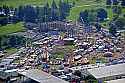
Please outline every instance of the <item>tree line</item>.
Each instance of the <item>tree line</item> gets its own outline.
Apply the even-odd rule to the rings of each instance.
[[[96,26],[97,31],[100,31],[101,29],[101,25],[98,23],[105,21],[107,19],[108,15],[107,11],[105,11],[107,10],[103,8],[99,8],[97,9],[93,9],[89,10],[87,9],[83,11],[80,12],[78,21],[84,24],[86,28],[87,26],[87,29],[92,28],[89,26],[93,25]]]
[[[125,6],[125,0],[106,0],[106,5],[110,6],[114,5],[118,5]]]
[[[6,25],[8,23],[15,23],[21,21],[34,23],[43,22],[59,21],[61,21],[65,20],[68,15],[69,15],[71,7],[72,8],[74,4],[75,3],[69,3],[68,1],[64,1],[60,0],[58,6],[55,1],[56,0],[53,0],[53,1],[50,7],[49,3],[47,3],[43,6],[42,7],[40,6],[31,6],[33,5],[20,6],[17,8],[12,8],[4,5],[3,7],[0,7],[0,13],[1,11],[0,18],[0,24],[2,25]]]
[[[100,8],[88,10],[88,9],[85,10],[80,12],[79,17],[79,22],[84,23],[85,26],[89,26],[94,24],[95,28],[96,26],[97,31],[100,31],[102,26],[101,23],[109,21],[108,22],[106,26],[106,27],[110,27],[108,28],[110,33],[112,34],[110,35],[116,36],[117,30],[120,30],[125,29],[125,15],[123,11],[123,10],[125,6],[125,0],[106,0],[106,3],[107,7],[105,8]],[[110,13],[109,15],[108,9],[112,9],[111,10],[110,14],[111,12],[113,15],[112,19],[110,18],[109,17]],[[87,27],[90,28],[92,27]]]
[[[25,46],[26,40],[27,39],[21,36],[13,35],[3,35],[5,36],[0,36],[0,50],[3,50],[9,48],[16,47],[14,48],[18,47]]]

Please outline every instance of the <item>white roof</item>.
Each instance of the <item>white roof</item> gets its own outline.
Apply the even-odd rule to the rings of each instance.
[[[81,55],[78,55],[73,58],[78,59],[82,57]]]
[[[34,44],[44,44],[41,42],[34,42]]]
[[[74,52],[84,51],[84,49],[78,49],[77,51],[77,48]]]
[[[105,82],[107,83],[125,83],[125,78],[121,79],[114,80],[108,81]]]
[[[96,79],[98,79],[106,77],[118,75],[125,74],[125,63],[121,64],[120,64],[108,66],[97,68],[92,69],[88,69],[89,73],[93,75]]]
[[[106,65],[104,64],[97,64],[99,65],[92,64],[88,64],[90,65],[85,65],[77,66],[69,68],[67,68],[74,71],[75,70],[79,70],[90,69],[90,68],[93,69],[91,68],[103,67]]]
[[[35,57],[38,55],[31,55],[29,56]]]
[[[4,72],[8,73],[15,72],[19,69],[14,69],[10,70],[7,70]]]
[[[88,45],[88,43],[87,42],[83,42],[82,46],[83,45]]]
[[[47,73],[42,71],[43,70],[34,69],[30,69],[32,70],[26,70],[19,72],[18,70],[18,73],[29,78],[41,83],[69,83],[65,81],[56,77],[51,75]]]
[[[120,31],[116,31],[119,32],[125,32],[125,30],[118,30]]]
[[[65,38],[62,40],[68,41],[69,40],[73,41],[75,39],[73,38]]]

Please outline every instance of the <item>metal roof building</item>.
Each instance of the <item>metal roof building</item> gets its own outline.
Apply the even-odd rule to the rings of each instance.
[[[109,81],[107,80],[113,80],[117,78],[117,77],[122,78],[120,77],[125,76],[125,63],[121,64],[120,64],[108,66],[98,68],[90,69],[87,71],[97,79],[105,80]]]
[[[105,82],[107,83],[125,83],[125,77],[124,79],[120,79],[108,81]]]
[[[33,69],[29,69],[31,70],[17,71],[20,75],[21,75],[36,81],[36,82],[43,83],[69,83],[65,81],[54,76],[42,71],[43,70]]]

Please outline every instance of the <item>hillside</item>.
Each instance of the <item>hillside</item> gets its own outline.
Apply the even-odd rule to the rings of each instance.
[[[47,2],[49,2],[50,5],[53,0],[0,0],[1,4],[0,2],[0,5],[5,5],[5,4],[9,6],[16,7],[20,6],[21,5],[29,5],[27,4],[34,5],[43,5]],[[60,1],[58,0],[54,0],[58,3]],[[75,0],[69,0],[69,1],[73,2],[71,1],[77,1]]]
[[[68,18],[69,20],[73,20],[74,21],[78,16],[80,11],[81,11],[87,8],[93,8],[103,6],[105,7],[105,0],[100,0],[99,4],[98,2],[95,1],[97,0],[65,0],[63,1],[75,2],[75,8],[74,6],[71,10],[70,16]],[[43,5],[48,2],[49,2],[50,6],[53,0],[1,0],[0,3],[1,1],[0,6],[5,5],[7,5],[13,7],[18,7],[20,5],[28,5],[28,4],[41,6],[42,5]],[[58,5],[59,0],[55,0],[57,3]]]
[[[112,8],[111,7],[109,8],[106,7],[106,0],[65,0],[63,1],[68,1],[73,3],[74,2],[75,2],[75,6],[71,9],[70,14],[67,18],[69,20],[76,21],[78,19],[80,11],[87,9],[92,9],[101,8],[105,8],[108,14],[108,16],[109,20],[105,22],[102,23],[105,27],[109,21],[112,20],[113,16]],[[53,0],[0,0],[0,6],[5,5],[7,5],[11,7],[17,7],[21,5],[25,5],[29,4],[32,5],[41,6],[47,3],[48,1],[50,6]],[[58,5],[59,0],[55,0]],[[123,13],[125,10],[125,8],[122,8]]]

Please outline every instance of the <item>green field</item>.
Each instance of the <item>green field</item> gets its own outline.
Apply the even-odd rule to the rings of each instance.
[[[3,35],[11,34],[11,33],[24,31],[26,29],[23,27],[23,23],[18,23],[16,24],[9,24],[5,26],[1,26],[0,29],[0,36]]]
[[[0,2],[0,5],[6,5],[14,7],[16,7],[20,5],[25,5],[29,4],[34,5],[42,5],[48,2],[49,3],[51,4],[53,0],[0,0],[1,4]],[[86,5],[97,4],[101,5],[104,3],[101,3],[106,1],[104,0],[99,0],[102,2],[96,2],[96,0],[63,0],[66,1],[73,2],[74,1],[75,2],[77,6]],[[61,0],[56,0],[54,1],[58,3],[60,1]]]
[[[54,53],[53,51],[52,54],[53,55],[55,56],[53,57],[59,58],[63,58],[65,54],[69,52],[70,54],[73,50],[74,48],[75,50],[75,46],[73,45],[67,45],[63,46],[57,46],[53,47],[56,48]],[[59,49],[60,49],[60,50],[59,51]]]
[[[13,7],[17,7],[21,5],[43,5],[47,3],[47,1],[50,5],[51,4],[53,0],[0,0],[1,4],[0,2],[1,7],[3,5],[7,5]],[[60,1],[58,0],[54,0],[58,3]],[[77,1],[75,0],[68,0],[71,1]],[[65,0],[65,1],[66,1],[67,0]]]
[[[6,48],[7,55],[13,54],[14,53],[18,51],[16,48],[8,48],[7,50]]]
[[[96,2],[96,0],[68,0],[70,2],[75,2],[75,4],[76,2],[75,7],[72,8],[70,14],[69,18],[68,16],[67,19],[75,21],[78,17],[80,11],[81,11],[88,8],[95,8],[96,6],[96,8],[101,6],[104,5],[105,5],[105,0],[100,0],[100,2]],[[25,5],[29,4],[34,5],[43,5],[47,3],[48,2],[51,6],[51,4],[53,0],[3,0],[2,2],[1,0],[0,6],[5,5],[11,6],[14,7],[18,7],[20,5]],[[58,5],[59,0],[55,0]],[[67,1],[67,0],[63,0],[66,1]]]
[[[97,0],[68,0],[70,2],[75,2],[75,7],[72,8],[70,12],[70,16],[66,18],[69,20],[73,20],[73,21],[77,20],[79,15],[80,11],[87,9],[91,9],[100,8],[101,7],[106,8],[105,2],[106,3],[105,1],[107,0],[101,0],[98,2],[95,1]],[[48,2],[51,6],[51,4],[53,0],[2,0],[0,4],[0,6],[5,5],[11,6],[14,7],[18,7],[20,5],[25,5],[29,4],[34,5],[43,5],[47,3]],[[110,19],[111,17],[112,19],[112,11],[111,13],[110,9],[107,10],[109,14]],[[55,0],[57,3],[58,5],[59,0]],[[67,0],[63,0],[66,1],[67,1]]]

